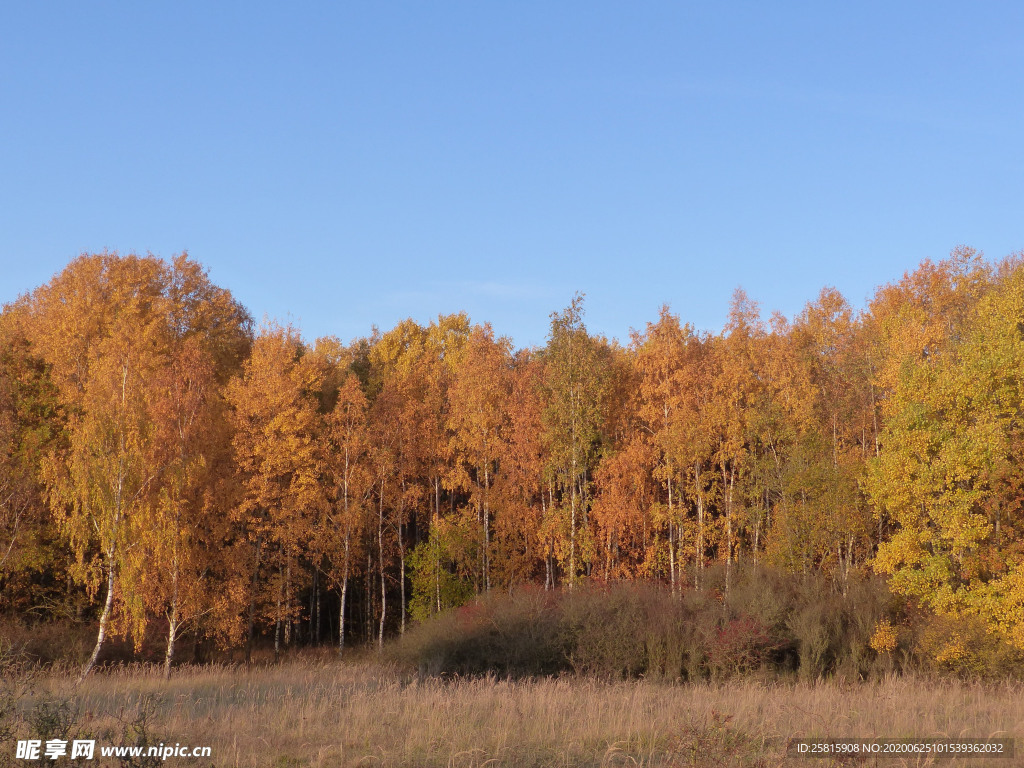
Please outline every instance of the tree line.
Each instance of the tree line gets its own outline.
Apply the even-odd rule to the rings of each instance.
[[[275,651],[299,643],[383,643],[385,636],[488,591],[633,579],[662,582],[674,593],[701,586],[707,567],[724,567],[726,591],[737,568],[749,564],[829,577],[838,593],[870,571],[886,574],[894,591],[937,613],[978,617],[1016,646],[1024,647],[1024,530],[1020,530],[1024,445],[1024,263],[1019,255],[992,263],[963,247],[879,289],[859,313],[834,289],[825,289],[794,318],[762,317],[756,304],[738,289],[721,333],[698,331],[666,308],[625,344],[587,332],[582,295],[551,316],[546,346],[523,350],[462,314],[442,316],[424,326],[410,320],[347,344],[329,336],[309,343],[290,325],[254,324],[247,310],[185,253],[173,260],[107,253],[79,256],[49,282],[5,306],[0,319],[0,576],[2,609],[51,619],[99,621],[89,672],[112,633],[136,640],[159,630],[168,672],[183,638],[245,648],[272,639]]]

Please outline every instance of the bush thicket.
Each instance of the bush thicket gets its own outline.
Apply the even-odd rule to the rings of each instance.
[[[909,636],[884,645],[872,641],[881,626],[898,626],[904,618],[882,579],[852,580],[843,587],[817,574],[795,575],[764,569],[749,568],[733,575],[726,591],[723,573],[713,568],[705,573],[703,588],[673,592],[664,585],[644,582],[583,583],[572,589],[546,591],[533,586],[510,593],[491,594],[414,626],[391,649],[396,659],[431,675],[496,674],[517,677],[570,672],[615,678],[647,677],[674,680],[720,679],[745,674],[782,674],[809,679],[838,674],[857,680],[884,674],[910,659]]]

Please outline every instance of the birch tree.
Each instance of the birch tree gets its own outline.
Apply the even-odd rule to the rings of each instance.
[[[598,346],[587,332],[583,319],[583,294],[577,294],[564,312],[552,314],[548,342],[544,352],[544,385],[546,405],[544,412],[546,448],[550,481],[559,494],[556,507],[553,493],[548,514],[556,522],[557,550],[567,584],[571,587],[590,564],[591,547],[588,522],[591,474],[596,463],[601,435],[605,372]]]

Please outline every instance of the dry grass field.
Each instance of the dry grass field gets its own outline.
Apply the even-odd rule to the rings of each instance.
[[[20,705],[24,710],[45,702],[65,702],[78,727],[92,733],[110,732],[148,712],[147,735],[150,741],[212,747],[212,765],[245,768],[356,766],[697,766],[768,766],[805,764],[817,768],[840,763],[822,759],[785,758],[785,747],[790,737],[999,737],[1024,735],[1024,685],[989,685],[892,678],[876,684],[738,682],[719,684],[675,685],[643,681],[611,682],[569,677],[521,681],[489,679],[422,679],[367,661],[340,663],[327,659],[307,659],[274,666],[181,668],[166,682],[157,669],[121,668],[99,673],[76,689],[68,675],[40,676]],[[890,758],[876,761],[879,766],[965,765],[964,761]],[[211,760],[171,758],[164,765],[211,765]],[[969,763],[1007,766],[1024,763],[1023,754],[1016,760],[999,759]]]

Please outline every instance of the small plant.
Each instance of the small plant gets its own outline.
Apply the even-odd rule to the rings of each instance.
[[[154,768],[163,764],[163,757],[146,754],[150,748],[161,744],[165,741],[152,733],[152,722],[156,709],[156,703],[153,698],[147,697],[140,700],[132,712],[127,713],[123,711],[119,714],[120,732],[117,736],[118,743],[122,746],[139,748],[140,756],[124,755],[118,758],[121,768]]]
[[[709,662],[712,670],[716,677],[725,677],[747,673],[760,668],[769,661],[770,655],[782,645],[772,635],[768,627],[751,616],[742,616],[725,621],[715,634],[714,639],[709,649]]]
[[[52,739],[57,739],[67,741],[77,732],[77,724],[80,717],[79,707],[68,698],[51,698],[47,697],[36,703],[26,718],[28,726],[28,731],[33,737],[45,741]]]
[[[897,648],[898,636],[896,630],[888,619],[882,619],[877,624],[869,642],[870,647],[878,654],[889,654]]]

